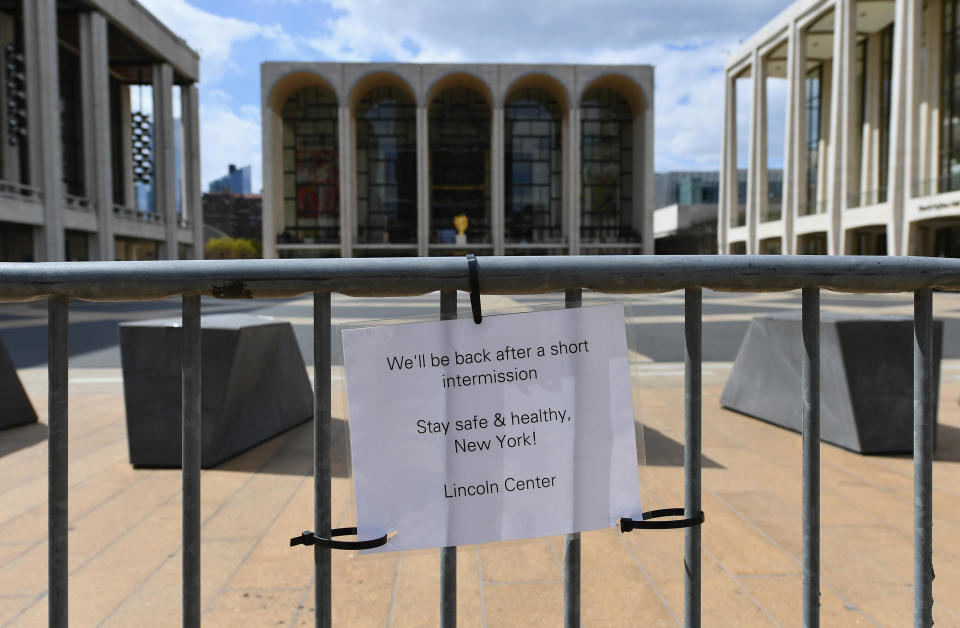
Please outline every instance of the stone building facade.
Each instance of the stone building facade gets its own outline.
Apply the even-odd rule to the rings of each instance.
[[[653,69],[649,66],[608,66],[270,62],[261,65],[263,156],[263,240],[265,257],[318,256],[449,255],[469,250],[480,254],[653,253]],[[466,214],[469,224],[464,234],[458,234],[453,218]]]
[[[198,55],[135,0],[14,0],[0,4],[0,50],[4,56],[0,77],[5,103],[0,109],[0,261],[104,260],[202,257],[202,222],[199,172]],[[135,183],[150,182],[154,187],[155,208],[137,208]],[[174,97],[180,98],[183,139],[179,156],[174,146]],[[145,84],[152,111],[141,111],[130,87]],[[175,162],[182,162],[182,182],[179,190]]]
[[[728,57],[725,70],[722,161],[718,241],[720,253],[850,254],[960,256],[960,2],[953,0],[798,0],[757,32]],[[780,157],[769,154],[780,138],[771,137],[770,110],[774,89],[784,96],[782,196],[769,194],[769,166]],[[747,196],[743,201],[736,198],[737,161],[748,164]],[[747,145],[746,159],[738,159],[737,145]],[[749,112],[737,112],[737,107],[748,101]]]

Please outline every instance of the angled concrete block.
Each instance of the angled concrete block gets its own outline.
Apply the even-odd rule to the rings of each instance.
[[[913,452],[913,320],[905,317],[863,317],[821,312],[820,332],[821,440],[861,453],[894,453]],[[802,337],[800,312],[755,317],[751,323],[739,350],[721,399],[724,407],[797,431],[801,431],[801,388]],[[943,321],[935,320],[934,328],[934,399],[938,396],[940,361],[942,351]]]
[[[23,387],[13,363],[2,341],[0,341],[0,399],[3,407],[0,411],[0,429],[4,429],[37,422],[37,415]]]
[[[290,323],[265,317],[236,314],[202,316],[201,325],[201,393],[202,397],[201,466],[211,467],[311,418],[313,414],[313,391]],[[181,409],[181,318],[124,323],[120,325],[120,342],[130,459],[134,466],[163,467],[180,467],[182,440]]]

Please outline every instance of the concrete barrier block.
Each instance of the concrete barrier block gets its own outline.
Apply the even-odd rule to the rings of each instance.
[[[203,316],[201,322],[201,398],[201,466],[211,467],[311,418],[313,414],[313,391],[290,323],[266,317],[237,314]],[[181,318],[124,323],[120,325],[120,341],[130,458],[132,465],[151,467],[180,467],[182,440],[181,407]]]
[[[867,317],[821,312],[820,330],[821,408],[821,440],[861,453],[896,453],[913,452],[913,320],[905,317]],[[800,312],[755,317],[749,326],[736,358],[721,399],[724,407],[797,431],[801,431],[801,366],[803,345]],[[938,395],[943,332],[943,321],[934,320],[934,398]]]

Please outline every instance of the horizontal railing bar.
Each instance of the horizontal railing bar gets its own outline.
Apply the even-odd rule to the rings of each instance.
[[[181,294],[233,298],[277,298],[326,291],[355,296],[412,296],[440,290],[469,290],[467,263],[461,258],[350,258],[342,259],[212,260],[128,262],[0,263],[0,301],[27,301],[53,295],[92,301],[128,301],[163,299]],[[558,256],[528,257],[492,256],[479,258],[484,294],[529,294],[581,288],[608,293],[664,292],[696,287],[731,292],[775,292],[814,287],[849,293],[910,292],[922,289],[960,290],[960,259],[902,257],[830,256]]]

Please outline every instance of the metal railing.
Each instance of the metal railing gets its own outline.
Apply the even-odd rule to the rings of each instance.
[[[49,625],[67,625],[67,380],[69,299],[100,301],[137,301],[182,296],[183,340],[183,625],[200,626],[201,521],[200,514],[200,335],[201,295],[227,299],[314,295],[314,358],[315,374],[314,452],[315,534],[329,538],[331,523],[331,473],[329,456],[331,433],[331,292],[367,297],[410,296],[441,291],[440,318],[456,317],[456,290],[470,290],[467,263],[458,257],[373,259],[46,263],[0,264],[0,301],[25,301],[49,298]],[[889,257],[717,256],[577,256],[573,257],[484,257],[480,263],[480,289],[485,294],[535,294],[564,290],[567,307],[579,307],[583,288],[604,293],[649,293],[685,290],[684,517],[694,517],[701,509],[701,406],[702,290],[769,292],[802,289],[803,360],[802,365],[802,576],[803,626],[819,626],[820,586],[820,466],[819,296],[822,289],[851,293],[914,292],[914,626],[932,626],[932,439],[934,418],[932,328],[932,289],[960,290],[960,259]],[[701,568],[701,531],[696,527],[684,531],[685,626],[700,626]],[[580,537],[571,533],[564,542],[564,616],[566,626],[579,626],[580,594]],[[314,545],[316,626],[331,625],[331,550]],[[441,618],[444,626],[454,626],[456,615],[456,548],[445,548],[441,560]]]

